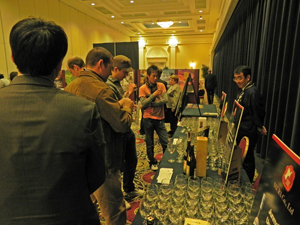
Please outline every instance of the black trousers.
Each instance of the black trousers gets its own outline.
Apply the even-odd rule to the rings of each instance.
[[[137,163],[137,162],[136,141],[134,132],[131,129],[130,131],[124,134],[124,152],[123,173],[123,188],[125,192],[129,192],[134,191],[135,187],[133,182],[135,175]]]
[[[209,104],[213,104],[214,93],[214,89],[206,89],[207,93],[208,102]]]
[[[170,123],[170,128],[173,133],[174,133],[177,128],[178,119],[175,115],[175,110],[173,113],[171,108],[166,108],[165,121],[165,123]]]
[[[249,145],[247,154],[243,163],[243,167],[245,170],[251,183],[252,183],[254,177],[255,171],[255,161],[254,150],[257,142],[258,136],[258,134],[256,133],[250,134],[252,133],[245,132],[240,130],[238,133],[236,140],[237,144],[238,145],[241,139],[245,136],[247,136],[249,139]]]

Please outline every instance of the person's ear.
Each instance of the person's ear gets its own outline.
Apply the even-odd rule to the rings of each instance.
[[[15,63],[14,58],[12,52],[11,54],[11,58],[13,63]]]

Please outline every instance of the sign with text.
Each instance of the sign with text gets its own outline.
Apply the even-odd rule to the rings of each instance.
[[[260,181],[252,209],[250,219],[249,221],[253,221],[253,224],[268,225],[294,225],[300,223],[300,203],[299,205],[300,197],[300,158],[290,149],[274,134],[269,145],[269,149]]]

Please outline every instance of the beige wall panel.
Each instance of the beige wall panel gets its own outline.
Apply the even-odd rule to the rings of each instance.
[[[0,48],[0,73],[2,73],[8,78],[10,72],[16,70],[16,65],[12,62],[11,57],[11,52],[9,42],[9,36],[11,29],[16,22],[20,19],[19,14],[19,9],[18,0],[0,0],[0,8],[1,12],[0,16],[2,21],[1,20],[0,30],[1,28],[0,35],[0,43],[1,47]]]
[[[70,18],[70,7],[66,5],[63,3],[59,3],[59,7],[60,21],[59,25],[62,26],[67,36],[68,40],[68,50],[64,60],[62,69],[67,69],[66,64],[67,66],[67,59],[73,56],[72,49],[72,45],[71,26],[71,22],[69,18]]]
[[[53,20],[53,18],[50,18],[49,15],[49,6],[50,8],[48,0],[36,0],[34,1],[35,3],[35,15],[38,17],[40,17],[46,20]]]
[[[79,12],[76,10],[72,8],[70,8],[70,21],[73,21],[69,24],[71,24],[71,36],[72,48],[70,48],[72,55],[80,53],[80,40],[79,36],[80,34],[79,19]]]
[[[60,9],[59,11],[60,7],[59,2],[56,0],[48,0],[48,14],[49,20],[53,21],[59,25],[60,25]]]
[[[36,15],[35,4],[35,0],[21,0],[17,1],[19,2],[19,10],[21,11],[19,11],[21,19],[28,18],[30,16],[38,16]]]
[[[82,57],[83,59],[86,55],[88,51],[88,47],[89,45],[91,49],[91,45],[89,42],[89,37],[88,39],[89,33],[89,31],[87,21],[87,15],[80,12],[79,12],[78,16],[79,16],[78,24],[79,28],[79,34],[80,32],[79,38],[79,42],[78,47],[79,45],[80,51],[75,55]]]
[[[192,62],[196,62],[195,69],[202,69],[202,64],[209,65],[211,43],[206,43],[208,44],[195,44],[179,45],[177,46],[176,55],[176,69],[183,69],[185,68],[190,69],[190,63]],[[200,70],[200,74],[201,74],[201,70]]]

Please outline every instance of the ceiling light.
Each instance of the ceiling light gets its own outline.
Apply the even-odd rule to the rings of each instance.
[[[203,30],[200,30],[201,33]]]
[[[114,16],[111,16],[111,18],[114,18]]]
[[[134,1],[130,1],[130,3],[134,3]]]
[[[163,22],[157,22],[158,25],[163,28],[167,28],[174,24],[174,22],[172,21],[167,21]]]
[[[202,16],[200,16],[200,20],[202,20]]]
[[[203,10],[198,11],[201,13],[202,11]]]
[[[96,5],[94,4],[96,3],[91,3],[92,6]]]
[[[121,22],[122,25],[124,22]]]

